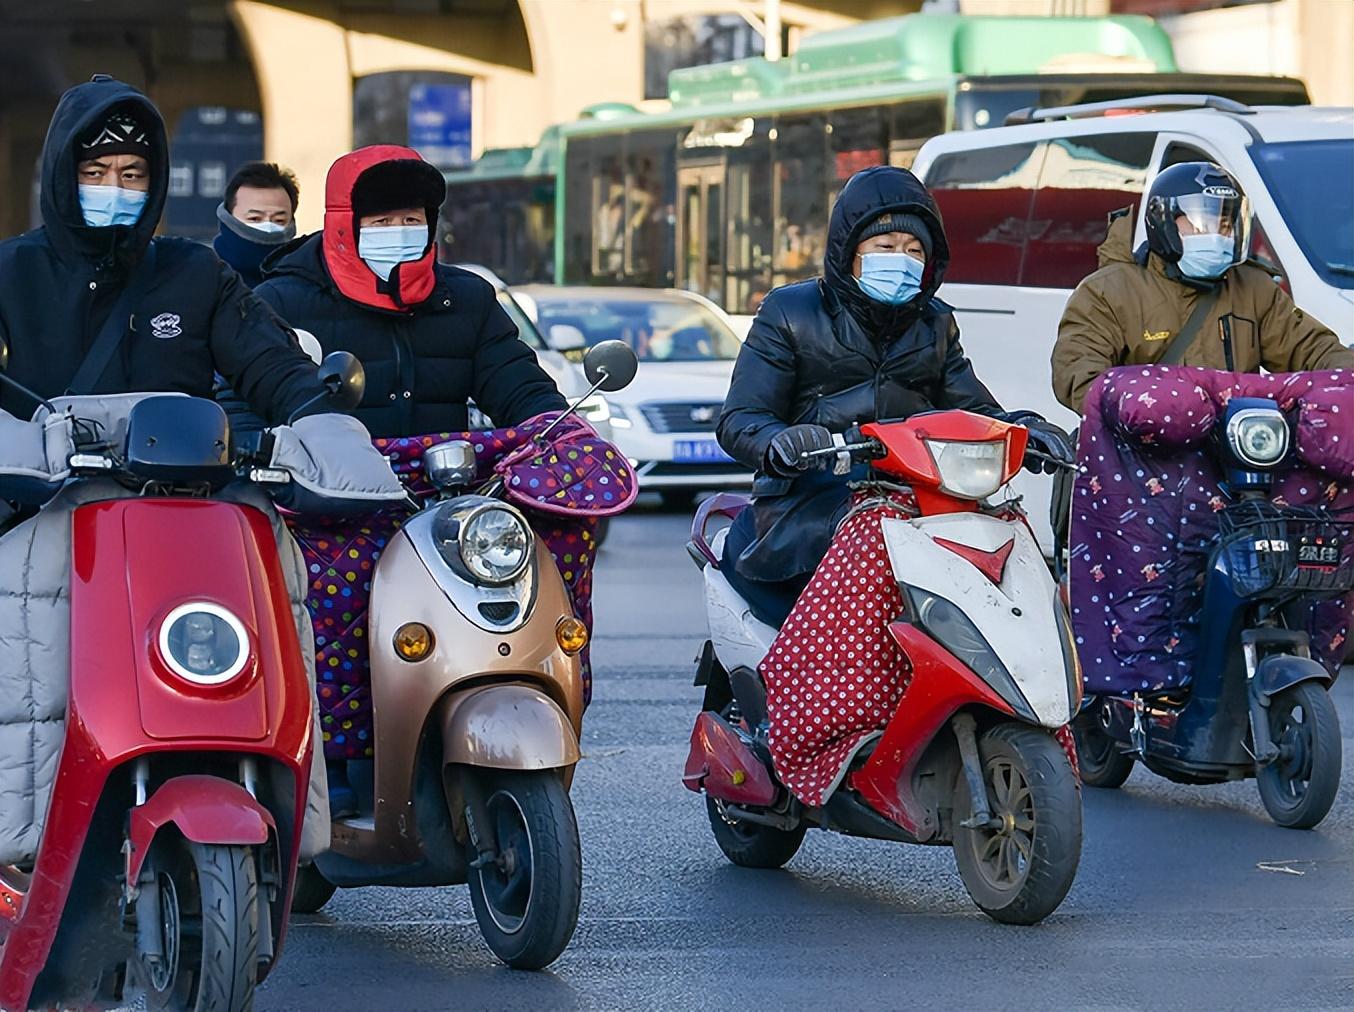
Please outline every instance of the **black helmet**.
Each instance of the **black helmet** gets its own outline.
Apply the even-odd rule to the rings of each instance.
[[[1249,204],[1237,181],[1222,168],[1210,162],[1184,162],[1165,168],[1155,178],[1147,194],[1145,221],[1147,239],[1150,250],[1169,264],[1178,264],[1183,250],[1177,219],[1183,216],[1188,219],[1196,233],[1224,235],[1233,239],[1231,267],[1244,261],[1248,253],[1251,218]]]

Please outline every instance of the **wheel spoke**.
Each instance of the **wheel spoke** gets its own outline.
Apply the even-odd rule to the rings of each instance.
[[[1002,843],[1003,837],[997,834],[992,834],[986,840],[979,855],[981,860],[985,862],[990,861],[998,852]]]

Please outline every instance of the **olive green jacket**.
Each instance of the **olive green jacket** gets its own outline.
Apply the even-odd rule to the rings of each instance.
[[[1131,248],[1132,218],[1123,215],[1112,222],[1107,238],[1098,250],[1101,266],[1075,289],[1062,316],[1052,358],[1053,387],[1057,400],[1080,414],[1086,390],[1109,367],[1156,363],[1206,292],[1167,276],[1163,263],[1152,253],[1145,267],[1135,261]],[[1234,372],[1288,372],[1335,368],[1354,368],[1354,350],[1345,347],[1326,326],[1297,307],[1288,294],[1259,267],[1244,263],[1228,271],[1219,283],[1220,295],[1195,338],[1177,364],[1222,370],[1227,368],[1219,320],[1231,313]]]

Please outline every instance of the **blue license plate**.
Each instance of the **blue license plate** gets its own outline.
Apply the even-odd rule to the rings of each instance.
[[[679,440],[674,442],[673,461],[679,463],[726,463],[732,461],[732,457],[725,453],[716,440]]]

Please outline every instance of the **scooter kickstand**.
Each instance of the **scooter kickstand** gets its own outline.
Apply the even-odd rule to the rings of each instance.
[[[976,724],[974,717],[966,711],[955,715],[951,722],[959,748],[964,774],[968,784],[972,808],[972,815],[960,823],[961,827],[968,829],[995,828],[1001,825],[1000,820],[994,819],[989,808],[987,794],[976,744],[975,730]]]

